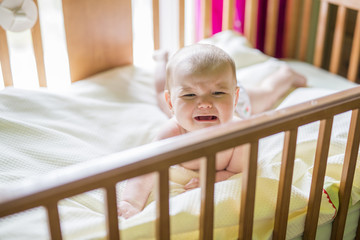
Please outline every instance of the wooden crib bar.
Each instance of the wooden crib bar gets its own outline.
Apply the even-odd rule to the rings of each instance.
[[[214,211],[214,193],[215,171],[215,167],[216,153],[212,153],[214,154],[208,155],[206,159],[202,160],[201,164],[200,173],[201,194],[200,227],[200,239],[213,239],[213,230],[209,229],[213,229]]]
[[[116,184],[114,183],[110,184],[105,188],[106,192],[106,198],[105,196],[106,202],[106,218],[108,237],[110,239],[118,240],[120,239],[119,232],[119,227],[117,209],[117,201],[116,188]]]
[[[340,185],[339,194],[339,208],[338,213],[334,221],[332,231],[332,239],[341,239],[343,235],[345,227],[347,211],[348,211],[350,197],[351,195],[351,190],[353,183],[354,175],[355,171],[356,163],[358,157],[360,138],[360,108],[358,108],[354,110],[353,109],[350,125],[347,144],[346,147],[343,166]]]
[[[323,188],[325,174],[330,143],[331,133],[333,121],[333,117],[329,117],[331,118],[324,119],[320,121],[319,134],[314,161],[313,174],[310,193],[309,197],[308,210],[306,217],[305,224],[304,233],[304,237],[308,239],[315,239],[321,201],[321,195]]]
[[[62,239],[62,234],[61,230],[59,213],[58,208],[57,202],[51,202],[46,205],[46,206],[48,217],[48,222],[50,231],[51,239]]]
[[[170,228],[169,205],[169,176],[168,165],[167,167],[158,171],[157,176],[156,205],[157,212],[156,227],[156,239],[170,239]]]
[[[152,4],[153,28],[153,33],[154,49],[156,50],[160,49],[160,15],[159,0],[152,0]]]
[[[265,41],[264,52],[269,55],[271,56],[275,56],[276,47],[277,31],[278,20],[279,10],[279,0],[268,0],[267,4],[268,4],[267,10],[266,12],[267,16],[265,36]]]
[[[223,3],[223,11],[222,26],[222,30],[224,30],[233,29],[234,15],[235,1],[233,0],[224,0]]]
[[[314,60],[314,65],[320,67],[321,67],[323,55],[324,48],[324,44],[326,31],[326,25],[321,24],[323,23],[324,21],[325,23],[327,18],[329,5],[324,1],[321,1],[319,18],[318,23],[318,31],[316,39],[316,45],[317,47],[315,51]]]
[[[0,27],[0,60],[2,71],[4,82],[4,86],[13,86],[13,80],[11,70],[10,60],[8,44],[6,33],[6,31]]]
[[[346,8],[343,6],[339,6],[337,14],[337,19],[335,29],[333,45],[333,51],[330,64],[330,72],[335,73],[337,73],[339,69],[340,63],[340,58],[342,46],[343,38],[344,40],[344,34],[343,36],[345,22],[346,14]]]
[[[357,14],[357,18],[355,27],[354,32],[353,44],[351,53],[350,58],[350,63],[347,78],[354,82],[356,81],[357,74],[358,74],[360,58],[360,10]]]
[[[283,149],[281,166],[279,183],[277,199],[273,237],[275,239],[285,239],[286,235],[287,224],[290,202],[290,198],[292,182],[295,156],[296,148],[297,132],[298,128],[295,128],[285,132],[284,146]]]
[[[246,165],[244,169],[242,180],[241,199],[240,211],[239,226],[239,239],[251,239],[252,235],[255,203],[256,178],[257,174],[258,149],[259,146],[258,139],[253,141],[250,144],[249,156],[248,161],[245,161]]]
[[[40,88],[41,87],[45,87],[47,86],[45,69],[44,54],[43,50],[42,37],[40,25],[40,20],[38,19],[35,24],[33,28],[31,29],[33,46],[38,76],[38,80]],[[38,4],[37,0],[33,0],[37,6]],[[38,15],[39,17],[40,19],[40,15]]]

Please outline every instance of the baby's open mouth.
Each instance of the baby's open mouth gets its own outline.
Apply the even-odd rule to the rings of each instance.
[[[209,116],[197,116],[196,115],[195,120],[200,121],[213,121],[217,120],[217,116],[213,116],[211,115]]]

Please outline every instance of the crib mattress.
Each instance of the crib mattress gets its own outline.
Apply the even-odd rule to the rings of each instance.
[[[68,91],[41,90],[27,90],[8,88],[0,92],[0,189],[8,188],[20,184],[29,184],[39,181],[44,174],[49,174],[54,178],[62,176],[63,171],[70,171],[73,166],[86,165],[86,161],[151,142],[159,129],[168,119],[156,105],[152,73],[146,70],[130,66],[110,70],[85,80],[74,83]],[[279,172],[282,133],[260,140],[258,183],[256,195],[254,227],[254,239],[266,239],[271,238]],[[102,190],[97,190],[63,200],[58,204],[65,238],[74,239],[103,239],[106,231]],[[317,138],[318,122],[304,126],[299,129],[295,166],[297,170],[294,174],[287,238],[291,239],[301,236],[304,227],[305,213],[312,170],[310,166],[313,160],[314,149],[310,146]],[[198,173],[174,165],[170,172],[172,197],[170,201],[171,229],[175,239],[196,239],[198,234],[200,203],[200,189],[195,189],[184,193],[183,184]],[[319,236],[327,236],[323,231],[329,233],[329,224],[336,214],[338,185],[349,119],[349,113],[336,116],[329,157],[319,221]],[[215,230],[214,234],[216,239],[230,239],[237,235],[238,214],[240,206],[241,173],[223,182],[215,183]],[[281,108],[322,95],[355,86],[340,77],[328,73],[305,63],[291,62],[291,66],[308,76],[310,88],[297,89],[288,95],[277,107]],[[38,208],[0,220],[0,237],[6,239],[47,239],[46,216],[44,209]],[[123,239],[154,239],[155,213],[155,205],[150,197],[147,207],[139,214],[129,219],[119,219]],[[237,75],[247,84],[255,84],[268,72],[274,71],[282,62],[264,56],[256,50],[248,48],[245,42],[244,51],[254,52],[252,65],[243,65],[237,61]],[[358,160],[352,195],[352,209],[359,209],[360,193],[360,165]],[[358,215],[350,213],[348,222],[357,221]],[[353,228],[347,227],[345,236],[353,234]],[[218,44],[223,44],[217,36],[211,40]],[[244,41],[240,36],[235,35],[238,41]],[[228,34],[221,41],[230,40]],[[124,183],[118,185],[120,192]],[[323,79],[327,79],[326,84],[322,84]],[[241,51],[235,54],[245,54]]]

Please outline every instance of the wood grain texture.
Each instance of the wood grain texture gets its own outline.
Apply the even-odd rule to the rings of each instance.
[[[349,204],[354,177],[356,164],[358,155],[360,139],[360,109],[358,108],[354,110],[353,109],[350,125],[346,148],[345,151],[344,161],[340,183],[339,196],[339,202],[340,202],[337,215],[336,216],[332,226],[332,230],[331,239],[342,239],[344,232],[346,220]]]
[[[279,8],[279,0],[268,0],[267,4],[267,12],[265,38],[264,52],[268,55],[271,56],[275,56],[276,47],[277,35],[278,26]]]
[[[202,34],[202,38],[207,38],[211,36],[212,34],[212,20],[211,22],[212,14],[212,1],[210,0],[201,0],[200,3],[201,13],[202,31],[201,29]]]
[[[116,185],[114,184],[109,184],[109,185],[105,187],[106,192],[105,190],[106,196],[105,195],[106,203],[106,217],[107,229],[108,237],[109,239],[118,240],[120,239],[119,231],[118,216],[117,204]]]
[[[62,239],[62,235],[60,221],[59,212],[57,202],[54,202],[50,201],[50,202],[46,204],[46,206],[48,217],[48,224],[50,232],[51,239],[61,240]]]
[[[328,13],[329,6],[327,2],[323,1],[321,1],[319,17],[318,22],[316,37],[316,41],[315,46],[316,46],[314,56],[314,65],[318,67],[321,67],[323,56],[324,49],[324,45],[326,30],[326,24]]]
[[[153,34],[154,50],[156,50],[160,49],[160,13],[159,4],[159,0],[152,0],[152,8],[153,26]]]
[[[305,223],[304,234],[304,239],[315,239],[316,235],[319,214],[324,181],[330,144],[331,133],[333,121],[333,117],[319,121],[320,123],[319,136],[318,138],[313,169],[311,186],[308,207]]]
[[[283,52],[284,58],[295,58],[297,50],[296,46],[297,46],[298,31],[300,23],[300,0],[291,0],[286,3],[285,19],[285,28],[284,33]]]
[[[355,27],[354,31],[354,35],[350,59],[350,63],[347,78],[353,82],[356,82],[359,70],[360,52],[360,3],[357,10],[357,18]]]
[[[33,46],[35,59],[37,70],[38,78],[38,82],[40,87],[46,87],[47,85],[45,68],[44,55],[42,39],[40,24],[40,15],[38,15],[38,18],[33,28],[31,29]],[[38,5],[37,0],[34,0],[35,4]]]
[[[273,235],[273,239],[286,239],[287,222],[288,220],[291,192],[292,182],[293,176],[296,147],[297,133],[297,128],[291,129],[285,132],[284,144],[283,148],[281,165],[277,198],[274,227]]]
[[[233,29],[234,20],[235,8],[235,4],[234,0],[224,0],[223,3],[223,7],[222,26],[222,31],[229,30]]]
[[[346,13],[346,8],[342,6],[339,6],[337,15],[334,35],[334,39],[332,49],[332,54],[330,58],[330,72],[337,74],[339,70],[341,55],[344,36]]]
[[[185,43],[185,0],[178,0],[179,2],[179,48],[180,48],[184,47]]]
[[[5,87],[12,86],[13,86],[13,81],[11,68],[10,59],[9,48],[8,44],[6,31],[1,27],[0,28],[0,59],[2,72],[4,84]]]
[[[200,239],[213,239],[214,212],[214,196],[215,170],[215,165],[216,157],[215,152],[214,154],[208,155],[206,159],[203,159],[201,163],[200,174],[201,194],[200,227]]]
[[[156,239],[163,240],[170,239],[170,227],[169,204],[169,172],[168,168],[163,169],[161,168],[156,175],[156,231]]]
[[[83,79],[97,73],[116,67],[126,65],[132,63],[132,32],[131,1],[123,0],[63,0],[64,25],[65,25],[66,38],[69,61],[71,80],[76,81]]]
[[[308,46],[309,38],[310,27],[311,15],[311,9],[313,5],[313,1],[311,0],[304,0],[304,5],[302,11],[302,19],[301,17],[302,23],[300,33],[299,58],[300,60],[305,61],[306,59],[306,55]]]
[[[250,143],[250,149],[248,158],[245,162],[245,166],[242,178],[241,201],[240,209],[239,228],[239,239],[244,239],[244,240],[252,238],[253,226],[254,215],[255,201],[256,181],[257,171],[258,149],[259,145],[258,140]]]
[[[258,1],[254,0],[246,0],[245,11],[244,36],[248,39],[252,46],[256,47],[256,42],[257,24],[257,19],[258,5]]]

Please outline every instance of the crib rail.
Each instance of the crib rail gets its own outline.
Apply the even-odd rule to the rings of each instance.
[[[306,223],[304,237],[309,238],[315,237],[326,163],[329,147],[329,141],[333,116],[337,114],[352,110],[352,115],[345,155],[340,187],[340,207],[334,222],[332,235],[334,239],[340,239],[343,234],[359,148],[360,134],[360,86],[351,89],[288,108],[264,114],[242,122],[230,123],[225,126],[218,126],[210,131],[206,129],[142,146],[99,159],[75,166],[71,170],[61,171],[61,179],[48,176],[31,186],[21,187],[11,190],[11,194],[2,194],[2,199],[0,203],[0,217],[2,217],[36,207],[43,206],[47,209],[50,230],[52,239],[61,239],[62,235],[57,203],[59,200],[92,190],[101,188],[106,190],[106,201],[108,233],[110,239],[120,239],[119,235],[115,185],[120,181],[152,172],[157,172],[157,220],[156,229],[157,239],[170,239],[169,196],[169,167],[183,162],[205,156],[201,168],[201,196],[200,239],[212,239],[214,233],[208,229],[213,229],[214,207],[215,156],[217,152],[243,144],[250,144],[250,150],[249,157],[244,170],[241,197],[239,229],[239,239],[251,239],[252,231],[256,182],[258,142],[262,138],[280,132],[285,132],[285,137],[273,237],[277,239],[285,239],[289,206],[292,177],[298,127],[308,123],[321,120],[315,160],[314,173],[311,189]]]

